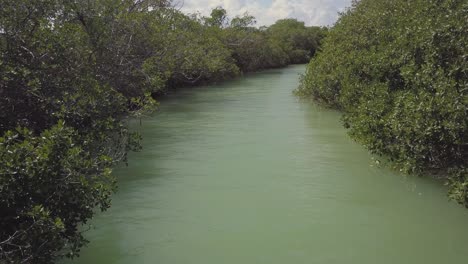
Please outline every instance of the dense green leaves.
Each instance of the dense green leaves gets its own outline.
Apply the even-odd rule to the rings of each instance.
[[[353,4],[352,8],[343,14],[324,42],[323,49],[311,62],[297,92],[303,95],[310,95],[328,105],[343,110],[345,126],[349,128],[351,136],[361,142],[373,152],[388,157],[399,165],[402,170],[409,172],[431,172],[450,176],[451,196],[468,207],[468,184],[468,45],[468,2],[463,0],[402,1],[362,0]]]
[[[280,20],[268,28],[263,28],[259,29],[251,27],[255,20],[247,14],[242,17],[237,17],[232,20],[230,28],[225,29],[224,40],[227,46],[231,48],[237,65],[244,71],[254,71],[269,68],[281,67],[290,64],[307,63],[315,53],[326,29],[318,27],[306,27],[303,22],[291,19]]]
[[[113,177],[110,176],[112,159],[103,155],[98,157],[88,151],[76,140],[77,132],[65,126],[61,120],[58,125],[54,126],[37,136],[27,129],[19,129],[7,132],[0,140],[0,188],[1,192],[0,215],[1,258],[8,263],[18,263],[22,261],[30,263],[49,263],[53,257],[64,254],[73,256],[85,241],[78,231],[79,225],[86,222],[94,213],[93,209],[98,206],[102,209],[106,209],[110,202],[109,198],[115,186]]]

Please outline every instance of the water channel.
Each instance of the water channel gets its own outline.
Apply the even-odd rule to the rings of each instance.
[[[119,190],[114,196],[112,209],[97,215],[92,222],[94,228],[85,234],[91,242],[82,252],[82,257],[71,262],[78,264],[292,264],[396,264],[466,263],[468,259],[468,211],[447,199],[445,187],[435,180],[402,175],[394,171],[376,166],[368,152],[348,137],[340,122],[340,114],[298,99],[292,93],[306,67],[301,65],[253,74],[221,84],[189,89],[183,89],[163,100],[159,111],[150,118],[145,118],[139,128],[144,138],[142,152],[130,154],[129,166],[115,169],[115,173],[119,179]]]

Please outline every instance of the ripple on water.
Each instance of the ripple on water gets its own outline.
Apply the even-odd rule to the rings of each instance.
[[[75,263],[125,264],[142,263],[183,264],[254,264],[315,263],[398,264],[464,263],[468,257],[467,211],[447,200],[443,186],[428,179],[404,176],[388,170],[372,166],[371,156],[360,146],[350,140],[341,125],[339,113],[298,100],[290,92],[298,85],[298,74],[304,72],[304,66],[296,66],[255,74],[219,85],[183,90],[163,101],[159,112],[139,126],[144,138],[144,150],[130,155],[130,166],[117,169],[120,186],[110,210],[96,217],[93,224],[97,227],[86,235],[92,242]]]

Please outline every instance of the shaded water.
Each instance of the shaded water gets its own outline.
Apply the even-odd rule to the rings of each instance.
[[[130,167],[116,169],[120,187],[113,201],[113,206],[108,212],[98,215],[93,223],[97,228],[87,233],[87,238],[92,241],[75,263],[124,264],[154,263],[163,264],[280,264],[320,263],[393,264],[467,263],[468,255],[468,214],[466,210],[447,200],[443,185],[428,179],[402,176],[386,169],[373,167],[371,157],[362,147],[349,139],[340,123],[338,113],[320,108],[309,102],[300,102],[290,93],[298,85],[298,74],[304,72],[304,66],[295,66],[285,69],[268,71],[218,85],[181,91],[164,101],[160,111],[153,117],[144,121],[141,129],[144,139],[143,152],[130,155]]]

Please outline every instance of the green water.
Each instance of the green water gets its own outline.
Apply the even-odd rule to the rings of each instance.
[[[75,263],[86,264],[285,264],[337,263],[344,264],[466,263],[468,259],[468,211],[447,200],[445,188],[439,183],[426,178],[408,177],[374,166],[370,156],[363,147],[350,140],[341,125],[339,113],[321,108],[309,102],[301,102],[290,93],[298,85],[298,74],[304,72],[305,66],[294,66],[286,69],[268,71],[218,85],[180,91],[162,102],[161,110],[152,117],[144,121],[140,129],[144,137],[144,151],[130,155],[130,166],[116,170],[120,187],[113,200],[113,208],[92,220],[95,228],[87,233],[87,238],[92,241]]]

